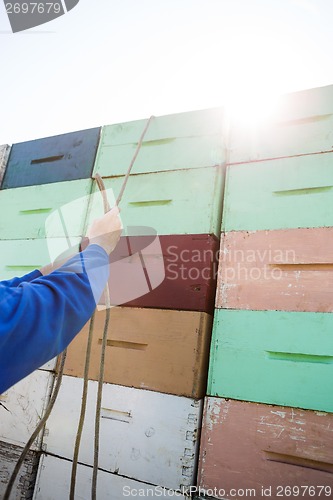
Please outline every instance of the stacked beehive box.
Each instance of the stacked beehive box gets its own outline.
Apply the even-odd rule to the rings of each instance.
[[[205,406],[199,468],[199,484],[207,493],[219,498],[255,496],[318,498],[331,495],[333,484],[333,334],[333,304],[332,300],[333,270],[333,86],[289,95],[281,100],[278,119],[253,133],[243,134],[239,127],[232,130],[223,219],[218,283],[209,372],[208,395]]]
[[[81,239],[92,184],[91,175],[96,153],[100,129],[85,131],[13,145],[7,162],[9,147],[1,147],[0,158],[2,162],[0,174],[3,179],[0,195],[0,204],[2,215],[0,225],[0,251],[1,255],[0,274],[1,280],[23,275],[50,262],[49,250],[57,251],[66,250],[68,246],[78,247]],[[31,375],[0,396],[0,436],[1,474],[0,496],[4,493],[5,485],[19,455],[44,413],[53,383],[53,372],[56,361],[52,361]],[[42,436],[39,436],[33,445],[16,484],[15,494],[16,498],[22,498],[26,494],[32,494],[34,479],[37,471],[38,453],[42,444]],[[48,216],[54,211],[61,213],[62,207],[71,202],[75,202],[75,210],[71,210],[71,219],[64,217],[64,225],[54,224],[47,230],[45,223]],[[75,201],[82,198],[82,202]]]
[[[110,285],[112,308],[107,346],[102,404],[98,491],[99,498],[123,498],[123,486],[144,490],[151,485],[161,490],[186,488],[195,483],[203,397],[205,393],[214,299],[224,183],[223,115],[220,109],[155,118],[152,119],[129,180],[121,205],[124,235],[111,259]],[[54,500],[68,495],[73,450],[80,411],[88,325],[69,347],[60,395],[48,423],[44,439],[44,448],[48,455],[42,459],[35,499],[44,498],[52,475]],[[104,126],[93,174],[99,173],[103,177],[111,201],[113,192],[116,199],[146,121]],[[105,311],[101,310],[96,315],[89,380],[87,412],[79,457],[78,492],[84,490],[91,480],[93,458],[94,414]],[[103,214],[102,198],[94,185],[86,225]]]

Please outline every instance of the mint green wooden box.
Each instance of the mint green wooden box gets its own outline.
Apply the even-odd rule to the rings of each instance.
[[[159,234],[216,234],[219,238],[221,220],[224,185],[224,167],[208,167],[203,168],[134,175],[130,176],[121,204],[121,216],[124,227],[131,226],[150,226]],[[94,195],[90,202],[87,224],[103,214],[102,198],[95,183],[93,190]],[[121,189],[124,176],[104,180],[111,206]],[[134,228],[131,234],[143,234],[140,230]]]
[[[6,280],[15,277],[20,277],[51,262],[70,246],[73,247],[73,251],[78,251],[81,238],[73,237],[69,241],[65,238],[52,238],[48,240],[44,239],[14,240],[0,240],[0,280]]]
[[[333,226],[333,153],[327,153],[241,165],[232,165],[227,168],[225,197],[222,230],[225,231],[281,229],[303,227],[303,228]]]
[[[229,157],[228,162],[233,163],[254,161],[272,158],[285,157],[333,150],[333,85],[312,89],[283,95],[277,100],[270,116],[256,122],[256,118],[260,117],[260,108],[258,112],[258,116],[254,113],[253,119],[244,120],[244,117],[234,118],[231,127],[229,146]],[[269,103],[265,104],[266,108],[269,107]]]
[[[2,240],[52,237],[73,236],[82,236],[93,181],[89,179],[71,181],[10,189],[0,190],[0,211],[2,215],[0,219],[0,236]]]
[[[242,400],[324,411],[333,412],[333,314],[326,313],[226,310],[215,310],[209,369],[208,395]]]
[[[159,117],[154,117],[151,121],[132,171],[133,174],[161,171],[205,167],[219,165],[225,162],[225,121],[222,108],[189,112]],[[135,153],[141,135],[148,120],[139,120],[131,122],[105,126],[103,128],[94,168],[94,174],[98,173],[103,177],[117,176],[125,174]]]

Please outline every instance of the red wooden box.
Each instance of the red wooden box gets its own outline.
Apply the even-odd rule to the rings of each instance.
[[[219,243],[217,238],[212,235],[200,234],[196,235],[126,236],[121,238],[119,243],[110,257],[110,273],[109,286],[112,305],[123,305],[127,306],[185,310],[213,313],[215,296]],[[102,296],[101,304],[105,304]]]
[[[295,229],[248,232],[246,231],[229,232],[222,235],[216,307],[221,308],[259,310],[306,311],[321,312],[333,312],[333,227],[323,227],[325,228]]]
[[[230,498],[230,492],[235,493],[231,496],[237,500],[248,496],[263,498],[270,497],[275,499],[282,498],[331,498],[333,493],[333,414],[320,412],[308,411],[291,408],[208,397],[205,402],[199,466],[199,486],[206,490],[216,490],[212,493],[219,498]]]

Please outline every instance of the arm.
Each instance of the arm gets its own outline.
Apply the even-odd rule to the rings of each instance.
[[[40,277],[42,273],[37,270],[35,270],[27,274],[22,277],[15,277],[9,280],[3,281],[0,282],[0,285],[2,285],[6,287],[16,287],[20,285],[21,283],[26,282],[30,282],[39,277]]]
[[[30,282],[42,275],[50,274],[53,271],[59,268],[67,262],[72,257],[78,253],[78,252],[73,253],[71,250],[71,255],[68,255],[68,251],[58,257],[56,261],[45,266],[38,270],[35,270],[21,277],[15,277],[9,280],[1,281],[0,284],[7,287],[18,287],[22,283],[26,282]],[[87,247],[87,243],[85,247]]]
[[[0,286],[0,393],[63,351],[88,320],[96,307],[95,297],[101,294],[108,277],[108,255],[99,245],[91,245],[82,253],[73,258],[63,267],[47,276],[41,276],[30,282],[23,283],[16,288]]]
[[[118,210],[102,218],[111,233],[100,234],[101,220],[94,223],[89,234],[91,243],[84,252],[75,256],[58,269],[45,276],[40,275],[30,282],[23,282],[16,287],[6,286],[0,283],[0,393],[26,376],[63,351],[82,328],[91,316],[101,295],[108,278],[109,268],[109,260],[108,256],[117,244],[121,231],[121,224],[118,217]]]

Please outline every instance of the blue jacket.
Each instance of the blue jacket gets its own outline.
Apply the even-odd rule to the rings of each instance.
[[[42,276],[40,272],[36,270],[21,278],[15,278],[8,281],[0,282],[0,394],[17,382],[62,352],[91,317],[108,278],[108,256],[102,247],[95,245],[89,245],[85,251],[70,259],[67,263],[57,270],[46,276]]]

